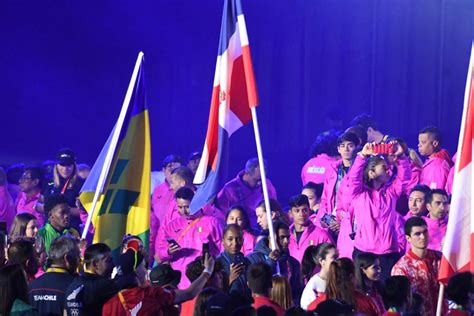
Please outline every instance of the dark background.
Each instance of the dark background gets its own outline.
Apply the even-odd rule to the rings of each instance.
[[[203,149],[216,59],[223,1],[214,0],[126,1],[40,1],[2,0],[0,4],[0,165],[17,162],[36,163],[52,158],[59,148],[68,146],[77,152],[79,162],[93,164],[118,116],[138,52],[144,50],[148,102],[150,111],[153,169],[158,170],[165,154],[176,153],[186,156],[192,151]],[[349,0],[242,0],[246,19],[261,106],[258,108],[264,153],[269,163],[269,172],[283,202],[300,188],[300,171],[309,154],[309,147],[318,133],[328,128],[327,114],[333,107],[345,126],[353,116],[363,111],[371,113],[377,118],[384,132],[405,138],[411,146],[416,146],[418,129],[429,124],[439,125],[446,140],[445,145],[453,154],[458,137],[470,48],[474,33],[474,2],[470,0],[393,0],[389,1]],[[230,178],[241,168],[248,157],[256,155],[252,128],[251,123],[232,137]]]

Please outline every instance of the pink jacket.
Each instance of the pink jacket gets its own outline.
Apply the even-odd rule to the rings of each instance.
[[[7,224],[7,232],[9,231],[15,215],[15,205],[13,199],[10,194],[8,190],[7,185],[2,185],[4,186],[0,186],[0,221],[8,223]]]
[[[263,200],[263,196],[262,187],[250,188],[243,182],[242,177],[245,171],[241,171],[234,179],[225,184],[221,191],[218,193],[216,203],[217,205],[225,214],[232,206],[237,205],[243,206],[249,217],[251,227],[254,229],[258,228],[255,210],[259,202]],[[267,177],[267,183],[269,198],[273,199],[277,199],[277,193],[271,181]]]
[[[256,241],[256,237],[252,234],[249,232],[244,230],[243,233],[243,246],[241,250],[245,257],[254,251],[254,249]],[[221,251],[224,251],[224,249],[221,249]]]
[[[449,173],[448,176],[445,188],[448,194],[452,194],[453,180],[454,180],[455,166],[456,161],[457,153],[455,153],[452,158],[452,160],[454,164],[451,168]]]
[[[157,233],[159,229],[162,224],[168,208],[171,202],[175,201],[174,197],[174,193],[169,186],[169,185],[166,181],[156,187],[152,195],[151,205],[150,220],[150,255],[153,257],[155,247],[154,245]]]
[[[398,162],[398,170],[396,178],[392,181],[388,182],[385,186],[378,190],[373,189],[364,184],[363,179],[363,174],[366,163],[366,159],[358,155],[353,165],[348,174],[352,204],[354,208],[354,213],[356,225],[356,233],[354,241],[354,246],[359,250],[363,252],[371,252],[377,254],[381,254],[394,253],[399,251],[398,236],[395,226],[397,220],[395,207],[397,199],[403,191],[404,187],[411,177],[409,162],[407,158],[401,158]]]
[[[324,183],[326,176],[326,172],[331,169],[331,165],[336,163],[338,159],[337,157],[332,157],[326,154],[320,154],[315,157],[309,160],[303,167],[301,173],[302,183],[304,187],[308,182],[319,183]]]
[[[436,157],[428,158],[423,165],[420,177],[420,184],[424,184],[428,186],[432,189],[444,189],[446,185],[447,180],[451,167],[451,165],[444,159]]]
[[[448,218],[447,216],[440,220],[432,218],[429,215],[422,218],[427,222],[428,233],[429,239],[428,248],[437,251],[442,251],[442,243],[446,234]]]
[[[20,192],[18,196],[15,205],[16,203],[16,212],[17,214],[22,213],[28,213],[35,216],[37,219],[37,223],[38,227],[42,227],[43,226],[45,222],[44,214],[45,213],[36,211],[35,206],[37,202],[38,202],[41,195],[39,192],[33,197],[30,199],[28,199],[26,193],[22,192]]]
[[[354,240],[350,237],[353,232],[354,214],[353,209],[354,208],[350,207],[346,210],[338,210],[338,217],[340,220],[340,229],[337,240],[337,248],[339,252],[339,257],[343,257],[352,258],[352,254],[354,249]]]
[[[310,221],[308,219],[308,225],[304,231],[298,243],[296,239],[296,235],[294,229],[294,223],[290,227],[290,234],[289,251],[290,255],[296,259],[301,263],[303,258],[304,252],[308,246],[313,245],[317,245],[321,243],[327,242],[334,243],[328,232],[316,226]]]
[[[213,218],[200,214],[189,219],[180,217],[172,221],[165,227],[159,230],[155,245],[155,253],[158,255],[161,262],[169,262],[173,269],[181,271],[182,275],[179,288],[183,289],[188,287],[190,283],[185,274],[186,266],[197,257],[202,255],[202,243],[209,243],[210,254],[216,256],[220,253],[222,238],[222,233],[223,229],[219,221]],[[167,239],[173,239],[178,243],[181,248],[172,258],[168,253],[168,248],[169,244]]]

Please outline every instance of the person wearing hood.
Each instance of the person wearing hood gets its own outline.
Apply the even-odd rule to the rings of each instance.
[[[423,165],[420,177],[420,184],[428,185],[432,189],[443,189],[445,188],[450,170],[453,165],[451,158],[447,150],[441,148],[441,134],[438,128],[434,126],[429,126],[422,129],[419,133],[418,139],[419,141],[418,146],[418,150],[421,155],[428,158]]]
[[[273,274],[277,274],[277,263],[279,270],[279,274],[287,277],[290,283],[292,291],[293,301],[298,302],[303,288],[300,275],[300,262],[290,255],[289,249],[290,233],[289,226],[283,222],[275,221],[273,225],[276,237],[277,249],[273,252],[269,246],[269,241],[268,237],[260,239],[256,245],[253,252],[249,255],[247,257],[251,264],[263,262],[270,266],[272,268]]]

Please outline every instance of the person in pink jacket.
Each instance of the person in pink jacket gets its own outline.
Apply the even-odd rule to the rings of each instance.
[[[427,185],[432,189],[444,189],[447,181],[448,175],[453,164],[449,154],[446,150],[441,148],[441,135],[439,129],[433,126],[429,126],[422,129],[419,133],[418,139],[419,141],[418,146],[418,150],[421,155],[428,158],[423,165],[420,177],[420,183]]]
[[[442,189],[434,189],[427,197],[427,202],[426,206],[429,212],[428,216],[423,217],[427,224],[429,236],[428,248],[437,251],[442,251],[442,243],[446,233],[448,218],[448,211],[449,205],[447,192]]]
[[[232,224],[236,224],[242,228],[243,234],[243,244],[241,252],[246,256],[254,251],[255,244],[256,238],[252,231],[250,230],[249,221],[248,217],[244,209],[240,206],[233,206],[229,211],[226,216],[225,221],[226,225]]]
[[[221,191],[217,194],[216,205],[224,214],[228,210],[234,205],[239,205],[244,208],[250,220],[250,227],[255,230],[258,229],[256,216],[254,211],[260,201],[263,200],[262,182],[258,158],[250,158],[245,165],[245,170],[241,171],[234,179],[225,184]],[[277,199],[277,193],[271,181],[267,177],[267,185],[269,198],[273,199]]]
[[[409,218],[415,216],[425,216],[427,212],[426,203],[427,203],[426,198],[431,193],[431,189],[427,186],[422,184],[420,184],[411,189],[408,200],[408,211],[404,218],[405,222]]]
[[[43,209],[43,205],[40,201],[41,195],[41,184],[42,178],[41,169],[37,167],[27,167],[22,175],[19,180],[21,192],[19,194],[15,203],[16,211],[17,214],[22,213],[28,213],[36,217],[38,227],[42,227],[45,222],[45,218]]]
[[[339,209],[343,212],[346,211],[346,207],[344,207],[345,197],[347,201],[346,191],[345,188],[340,186],[343,184],[343,180],[346,176],[348,171],[352,164],[353,153],[355,149],[359,144],[359,139],[355,134],[348,132],[350,133],[344,133],[337,139],[337,149],[342,159],[331,166],[330,170],[327,171],[319,210],[317,216],[320,222],[321,227],[330,229],[336,236],[339,232],[342,218],[338,218],[337,210]],[[335,219],[329,222],[321,220],[325,214],[332,215]]]
[[[156,187],[152,195],[150,218],[150,257],[154,258],[155,241],[160,225],[163,221],[164,217],[169,206],[174,200],[174,196],[175,192],[171,189],[169,184],[172,171],[183,164],[184,162],[181,157],[174,155],[168,155],[164,160],[162,164],[162,169],[165,176],[165,181]]]
[[[336,162],[339,158],[336,148],[337,134],[332,131],[327,131],[318,135],[318,136],[312,146],[311,151],[311,158],[303,167],[301,172],[302,184],[305,185],[310,182],[317,184],[324,182],[327,172],[332,164]]]
[[[15,216],[15,205],[13,199],[8,190],[8,186],[5,172],[0,166],[0,222],[6,222],[7,226],[7,231],[9,230]]]
[[[172,221],[165,227],[159,230],[155,246],[156,260],[161,263],[167,262],[171,265],[173,269],[181,271],[181,275],[185,275],[187,265],[197,257],[203,254],[203,244],[207,243],[209,248],[209,252],[212,256],[216,256],[220,253],[222,238],[222,226],[219,221],[214,218],[203,215],[202,212],[190,215],[189,210],[189,205],[195,193],[189,187],[183,187],[178,190],[175,195],[180,217]],[[190,281],[186,278],[182,278],[179,288],[186,288],[190,285]]]
[[[289,204],[291,214],[293,219],[293,223],[290,227],[290,234],[289,253],[301,263],[305,251],[308,246],[315,245],[325,242],[334,243],[328,232],[314,225],[309,219],[310,212],[308,199],[305,195],[299,194],[291,198]]]
[[[403,149],[394,143],[396,155],[400,156],[397,160],[397,174],[395,179],[391,180],[388,171],[387,163],[383,157],[374,152],[374,144],[368,142],[358,154],[348,175],[352,205],[354,209],[355,224],[354,249],[353,255],[354,259],[360,252],[371,252],[378,255],[381,263],[383,280],[390,276],[390,270],[399,258],[399,250],[397,226],[397,214],[395,208],[396,201],[402,192],[404,187],[411,178],[409,162],[404,156]]]

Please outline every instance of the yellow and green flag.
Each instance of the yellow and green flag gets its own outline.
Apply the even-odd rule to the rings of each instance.
[[[146,104],[143,59],[143,53],[140,52],[118,120],[81,190],[79,199],[89,214],[90,220],[94,227],[94,242],[106,243],[117,256],[124,235],[129,234],[140,236],[147,248],[149,237],[150,207],[150,189],[151,155],[148,110]]]

